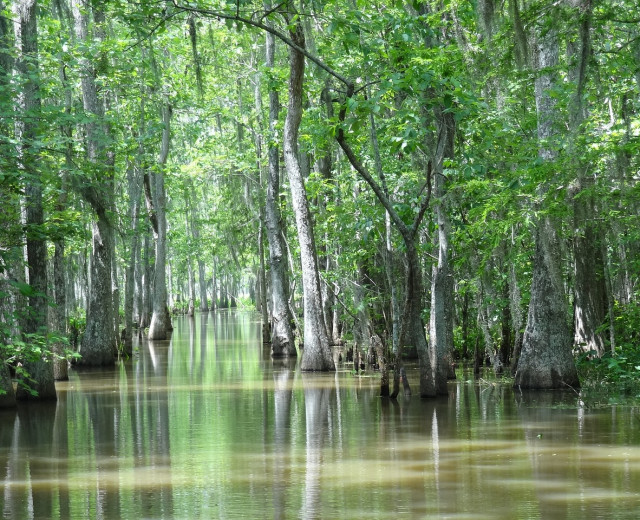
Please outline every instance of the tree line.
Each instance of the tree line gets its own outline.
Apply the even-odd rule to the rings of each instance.
[[[382,371],[381,394],[398,396],[406,354],[419,358],[421,397],[443,394],[457,359],[488,359],[496,373],[511,373],[518,388],[579,387],[576,358],[631,358],[637,353],[638,167],[640,88],[640,39],[637,8],[632,1],[564,0],[556,3],[516,0],[363,2],[359,0],[258,2],[234,0],[161,1],[19,0],[0,3],[0,192],[1,196],[0,271],[3,400],[55,398],[54,379],[65,379],[68,360],[91,366],[112,365],[120,352],[130,356],[136,330],[155,341],[169,338],[172,311],[195,312],[242,304],[247,293],[263,319],[263,339],[274,357],[293,357],[301,350],[301,370],[335,370],[332,347],[350,339],[358,352],[375,352]],[[68,338],[80,323],[83,331],[75,349]],[[15,396],[11,377],[20,381]]]

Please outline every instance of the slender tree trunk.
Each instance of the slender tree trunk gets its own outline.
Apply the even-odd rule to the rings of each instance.
[[[217,273],[217,260],[215,255],[213,259],[212,280],[212,288],[211,311],[215,311],[219,304],[218,299],[218,291],[217,286],[218,288]]]
[[[264,214],[258,225],[258,250],[260,264],[259,267],[258,279],[260,312],[262,317],[262,339],[264,344],[269,344],[271,341],[269,315],[267,301],[266,267],[265,261],[264,240],[264,230],[263,226],[264,218]]]
[[[405,299],[401,332],[400,346],[406,341],[415,346],[419,357],[420,371],[420,397],[434,397],[437,392],[432,365],[432,358],[426,338],[424,321],[422,317],[422,299],[424,295],[424,288],[422,278],[422,272],[416,246],[415,240],[405,240],[406,276]],[[392,396],[397,396],[399,391],[400,377],[402,367],[400,358],[402,350],[400,347],[396,356],[396,368],[394,372],[394,383]]]
[[[202,258],[202,254],[200,244],[199,204],[197,202],[195,189],[193,183],[190,181],[191,220],[191,233],[195,244],[197,245],[195,249],[197,256],[196,260],[198,267],[198,285],[200,300],[199,310],[203,312],[208,312],[208,303],[206,287],[205,264]]]
[[[285,166],[289,177],[293,206],[299,238],[302,269],[304,308],[304,351],[300,369],[309,371],[335,370],[335,368],[324,321],[319,275],[314,241],[312,221],[298,156],[297,138],[302,115],[302,91],[304,76],[304,55],[292,48],[290,54],[289,100],[284,130],[284,152]],[[304,48],[304,38],[301,24],[298,20],[290,31],[292,38],[300,48]]]
[[[452,114],[444,112],[444,107],[437,107],[435,117],[438,134],[438,146],[436,152],[436,164],[434,180],[435,212],[438,226],[437,231],[437,261],[432,268],[430,326],[431,360],[435,378],[436,390],[438,394],[447,394],[447,380],[452,359],[453,347],[453,278],[449,263],[449,244],[450,224],[446,205],[446,187],[445,160],[453,159],[454,151],[455,122]]]
[[[54,321],[58,333],[66,337],[67,329],[66,287],[65,274],[65,244],[63,239],[55,242],[53,273],[54,271],[54,288],[55,298]],[[63,357],[63,345],[58,343],[54,348],[54,352],[58,357],[53,360],[54,380],[68,380],[68,360]]]
[[[552,217],[544,216],[538,221],[534,236],[535,248],[530,302],[522,349],[515,376],[515,386],[523,388],[547,388],[578,387],[579,382],[571,350],[572,341],[568,323],[566,300],[561,276],[560,241]],[[551,17],[556,10],[549,9],[539,23],[544,24],[539,30],[535,44],[535,60],[538,73],[535,82],[535,94],[538,122],[539,156],[544,162],[553,163],[558,155],[553,140],[556,136],[556,104],[551,92],[555,84],[554,70],[558,60],[558,50],[557,31]],[[549,188],[545,182],[540,188],[541,195]]]
[[[283,238],[282,227],[282,219],[279,208],[280,182],[279,150],[275,142],[276,128],[280,106],[277,88],[269,87],[269,121],[268,158],[268,174],[265,207],[265,224],[269,249],[269,263],[271,282],[271,356],[276,357],[296,356],[297,352],[295,347],[289,303],[286,250]],[[269,68],[274,68],[275,38],[271,33],[266,34],[266,63]]]
[[[134,297],[135,280],[136,262],[139,257],[140,240],[138,230],[138,216],[140,204],[141,190],[141,181],[139,172],[137,167],[133,164],[129,166],[127,173],[129,197],[129,215],[131,226],[129,261],[126,268],[124,311],[125,327],[123,350],[126,355],[131,355],[133,343]]]
[[[167,233],[166,210],[166,196],[164,184],[164,174],[163,169],[168,158],[170,142],[170,128],[171,108],[167,100],[162,106],[162,114],[163,128],[160,157],[158,162],[159,170],[155,177],[155,196],[153,202],[157,222],[154,230],[155,238],[155,260],[153,306],[153,312],[148,336],[149,340],[160,340],[167,339],[170,326],[167,310],[166,265],[166,247]]]
[[[43,185],[41,175],[38,170],[39,152],[37,148],[38,132],[37,126],[41,109],[39,77],[37,15],[37,0],[21,0],[14,5],[14,19],[18,58],[15,65],[22,81],[18,104],[21,113],[16,123],[16,133],[19,143],[19,162],[25,183],[26,242],[28,269],[28,281],[31,291],[29,296],[25,332],[29,334],[47,335],[47,300],[46,243],[43,237],[44,216],[43,199]],[[27,391],[23,385],[19,386],[16,395],[16,399],[56,399],[56,394],[52,360],[42,357],[36,361],[25,361],[23,365],[31,380],[24,381],[35,394]]]
[[[353,285],[353,301],[356,312],[356,317],[354,325],[354,337],[355,343],[354,348],[366,355],[369,351],[371,344],[371,336],[373,332],[371,327],[369,310],[365,295],[366,272],[364,267],[361,262],[358,266],[357,279]]]
[[[152,309],[152,286],[151,281],[153,277],[153,269],[152,258],[153,254],[152,249],[149,230],[147,228],[144,233],[143,244],[144,257],[141,259],[139,293],[140,303],[139,326],[139,334],[149,326]]]
[[[385,256],[384,260],[385,272],[389,288],[390,296],[391,328],[391,340],[392,346],[391,350],[394,354],[398,351],[401,317],[401,311],[399,291],[397,280],[398,263],[393,249],[392,230],[392,224],[391,217],[387,209],[385,212]],[[370,112],[370,134],[376,172],[381,181],[384,176],[377,135],[377,130],[373,111]],[[389,393],[383,389],[382,394]],[[388,191],[385,195],[389,197]]]
[[[196,297],[195,292],[195,276],[193,268],[192,256],[192,252],[194,249],[192,241],[195,242],[193,234],[193,226],[189,219],[189,212],[190,214],[189,203],[190,203],[188,194],[185,191],[185,232],[187,235],[187,249],[186,259],[188,280],[188,300],[187,315],[193,318],[195,311],[195,301]],[[188,235],[192,235],[190,239]]]
[[[59,237],[54,244],[54,287],[55,297],[54,324],[59,334],[67,336],[67,304],[66,291],[67,283],[65,277],[66,270],[65,259],[65,237]],[[68,198],[68,176],[73,166],[73,147],[72,143],[73,131],[70,122],[62,126],[62,134],[68,140],[65,150],[65,163],[60,173],[61,187],[57,199],[57,212],[63,212],[66,206]],[[53,348],[57,356],[54,360],[54,380],[68,380],[68,361],[63,355],[63,344],[57,343]],[[70,118],[73,107],[72,93],[66,74],[65,67],[61,65],[59,69],[59,76],[65,92],[64,96],[65,114]],[[60,19],[64,18],[61,13]]]

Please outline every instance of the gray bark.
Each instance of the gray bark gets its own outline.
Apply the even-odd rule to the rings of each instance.
[[[160,340],[167,339],[170,325],[167,309],[166,264],[166,235],[167,231],[166,214],[166,198],[163,169],[168,158],[170,141],[170,128],[171,108],[167,100],[162,109],[163,131],[162,135],[161,150],[158,162],[159,170],[155,175],[155,196],[153,201],[157,224],[154,230],[155,242],[155,263],[154,278],[153,311],[148,337],[151,340]]]
[[[65,237],[60,237],[55,241],[54,264],[54,289],[55,295],[54,326],[60,335],[67,335],[67,305],[66,290],[67,284],[65,275],[66,271],[65,258]],[[60,173],[61,181],[61,187],[57,199],[57,211],[63,212],[67,204],[68,174],[73,165],[73,149],[72,140],[73,132],[71,122],[62,126],[62,134],[68,141],[65,150],[65,164]],[[62,356],[63,352],[63,345],[57,343],[53,348],[57,356],[54,360],[54,380],[68,380],[68,360]],[[64,102],[66,115],[70,117],[73,107],[72,93],[66,75],[65,67],[61,65],[59,69],[59,75],[61,82],[65,89]]]
[[[561,274],[560,243],[554,223],[549,216],[539,218],[535,232],[535,251],[530,303],[522,348],[515,376],[515,386],[523,388],[556,388],[580,386],[571,350],[572,342],[569,328],[566,301]],[[556,80],[553,70],[558,61],[558,46],[557,33],[550,18],[556,10],[550,9],[542,20],[544,27],[537,36],[534,53],[537,75],[535,82],[535,93],[538,122],[539,158],[552,163],[558,155],[553,140],[556,136],[556,104],[551,92]],[[548,182],[538,188],[542,195],[548,188]]]
[[[113,230],[109,217],[113,202],[113,187],[111,175],[104,166],[107,162],[105,149],[107,137],[103,126],[104,118],[104,105],[99,101],[95,78],[96,72],[92,63],[86,58],[81,58],[82,75],[81,79],[83,107],[90,120],[85,125],[87,140],[87,150],[88,164],[99,181],[100,189],[82,185],[76,187],[94,210],[96,217],[92,225],[92,246],[90,276],[90,291],[88,295],[87,324],[80,351],[81,357],[79,364],[95,366],[113,364],[115,359],[116,347],[114,331],[114,315],[112,290]],[[72,7],[76,36],[80,42],[89,42],[92,37],[89,33],[89,14],[92,8],[81,0],[73,0]]]
[[[289,178],[301,256],[304,309],[304,351],[301,363],[301,369],[307,371],[335,370],[334,364],[324,320],[318,267],[315,248],[312,221],[298,155],[297,138],[302,115],[302,89],[304,77],[304,55],[295,49],[290,49],[289,99],[284,131],[284,155],[285,165]],[[299,20],[291,30],[291,36],[298,46],[304,49],[304,36]]]
[[[607,315],[607,293],[602,248],[603,238],[594,218],[596,212],[594,196],[591,191],[594,179],[588,174],[589,166],[579,159],[583,152],[578,147],[578,141],[585,115],[583,98],[586,82],[587,68],[591,47],[590,37],[592,9],[591,0],[583,0],[577,9],[580,16],[579,35],[576,46],[570,45],[573,63],[570,72],[570,77],[576,84],[576,91],[571,109],[571,145],[573,160],[576,167],[576,180],[569,194],[573,197],[574,223],[573,251],[574,255],[574,344],[586,352],[594,352],[598,357],[605,353],[605,334],[600,328],[605,322]]]
[[[194,241],[194,243],[198,245],[195,249],[197,253],[198,277],[198,285],[200,300],[199,310],[203,312],[208,312],[208,306],[206,286],[205,265],[203,260],[201,251],[199,246],[200,242],[200,229],[198,216],[199,206],[197,203],[195,189],[192,182],[191,185],[191,194],[190,198],[191,202],[191,230]]]
[[[195,276],[193,268],[192,259],[193,244],[191,242],[188,237],[187,254],[186,260],[188,279],[188,302],[187,315],[193,318],[195,311]],[[185,193],[185,231],[187,235],[191,234],[193,239],[193,226],[189,219],[189,197]]]
[[[149,231],[147,228],[144,233],[142,250],[143,248],[144,254],[141,259],[138,277],[139,318],[139,333],[149,326],[152,309],[152,290],[151,281],[153,277],[152,250]]]
[[[270,333],[270,327],[267,300],[266,267],[264,245],[264,228],[263,230],[264,214],[258,222],[258,251],[259,261],[257,286],[258,292],[256,304],[259,308],[262,319],[262,339],[263,343],[267,344],[271,342]]]
[[[437,107],[435,117],[438,134],[438,143],[436,153],[434,183],[434,209],[438,226],[437,231],[437,261],[432,268],[430,323],[431,362],[433,367],[437,394],[447,394],[447,381],[453,349],[453,303],[454,299],[453,278],[449,263],[449,244],[450,224],[446,206],[446,177],[444,161],[448,159],[453,159],[454,149],[455,125],[453,114],[444,112],[443,107]]]
[[[125,294],[124,309],[125,329],[123,349],[124,353],[129,356],[132,354],[133,338],[134,306],[134,297],[136,262],[139,257],[140,242],[138,230],[138,216],[140,204],[141,190],[141,182],[139,170],[136,166],[130,165],[128,169],[127,174],[129,197],[129,216],[131,229],[129,255],[129,261],[126,267]]]
[[[297,356],[292,327],[292,318],[288,304],[289,298],[288,289],[286,248],[284,243],[282,229],[282,219],[279,206],[280,188],[280,176],[279,149],[277,145],[276,127],[280,108],[278,92],[276,88],[269,87],[269,123],[268,156],[268,174],[265,207],[265,223],[269,252],[269,265],[271,288],[271,356],[278,357]],[[272,34],[266,33],[266,65],[270,68],[274,68],[275,38]]]

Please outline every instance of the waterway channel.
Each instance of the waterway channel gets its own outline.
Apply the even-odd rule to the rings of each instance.
[[[139,343],[133,357],[106,370],[71,369],[69,382],[57,382],[58,400],[56,404],[21,404],[16,411],[0,411],[0,511],[6,519],[112,519],[384,519],[415,518],[488,519],[636,519],[640,517],[640,405],[590,407],[575,393],[523,393],[499,383],[469,380],[463,375],[450,384],[448,397],[427,400],[399,397],[397,402],[378,397],[378,373],[354,374],[350,364],[331,374],[300,373],[297,364],[272,360],[260,341],[259,315],[249,312],[229,311],[175,319],[172,341]],[[407,373],[417,389],[417,370],[411,366]]]

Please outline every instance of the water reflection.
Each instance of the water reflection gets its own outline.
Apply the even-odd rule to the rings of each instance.
[[[23,403],[17,412],[0,412],[0,509],[5,518],[422,518],[431,517],[476,518],[636,518],[640,500],[640,410],[631,407],[585,408],[575,394],[519,393],[501,385],[464,383],[464,377],[450,384],[448,397],[429,400],[414,398],[391,401],[378,398],[378,377],[354,376],[347,367],[333,374],[300,374],[295,360],[272,360],[261,342],[258,315],[232,311],[176,320],[172,341],[138,344],[133,358],[108,371],[73,370],[69,382],[58,384],[60,398],[56,404]],[[418,370],[409,368],[408,376],[416,386]]]

